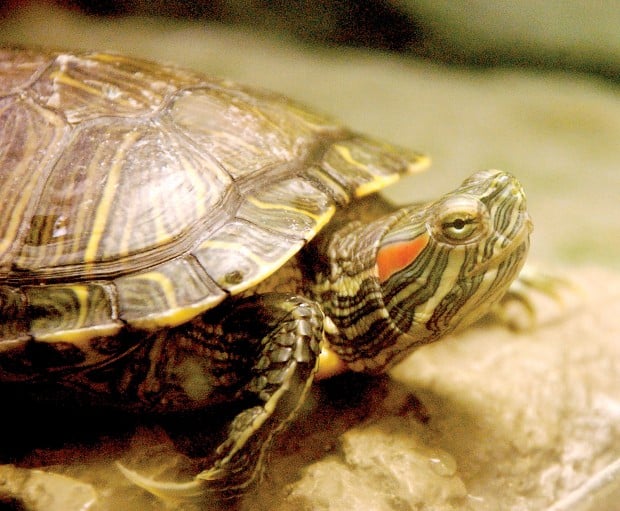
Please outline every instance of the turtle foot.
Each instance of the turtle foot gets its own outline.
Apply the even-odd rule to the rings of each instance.
[[[529,331],[542,324],[548,322],[548,318],[555,317],[559,315],[563,316],[575,299],[583,294],[581,288],[574,282],[567,277],[558,273],[526,265],[499,303],[492,311],[492,316],[512,330],[517,331]],[[550,304],[555,310],[555,314],[547,312]]]

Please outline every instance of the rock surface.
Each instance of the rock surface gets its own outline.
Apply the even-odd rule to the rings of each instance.
[[[420,509],[447,510],[550,509],[620,457],[620,387],[617,375],[620,370],[620,330],[614,317],[620,310],[620,277],[600,270],[581,270],[572,275],[585,287],[579,293],[569,292],[563,305],[551,302],[538,304],[540,325],[530,332],[513,333],[497,325],[483,324],[436,344],[422,348],[392,371],[392,380],[382,402],[363,422],[345,432],[333,453],[303,469],[301,478],[289,487],[283,504],[275,509],[367,510]],[[616,509],[617,499],[605,500],[607,491],[620,492],[620,469],[615,467],[615,480],[599,492],[602,500],[582,508],[600,511]],[[419,406],[411,407],[410,395],[419,399]],[[577,509],[576,505],[552,509]],[[324,443],[330,442],[327,431]]]

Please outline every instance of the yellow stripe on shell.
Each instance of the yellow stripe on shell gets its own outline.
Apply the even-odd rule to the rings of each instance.
[[[89,86],[83,81],[77,80],[73,78],[66,73],[62,71],[54,71],[50,74],[50,78],[57,82],[86,92],[90,94],[98,96],[102,96],[101,90],[94,87]]]
[[[397,173],[386,175],[373,175],[371,181],[362,184],[355,189],[355,197],[362,197],[378,191],[396,182],[400,179],[401,175]],[[368,173],[369,173],[368,166],[356,160],[352,155],[348,147],[338,144],[334,144],[333,148],[346,162]],[[430,165],[430,158],[422,154],[418,154],[414,161],[410,161],[406,168],[408,174],[416,173],[425,169]]]
[[[84,81],[75,79],[63,71],[54,71],[50,74],[50,78],[57,82],[77,89],[92,95],[100,97],[105,99],[109,99],[106,95],[104,90],[87,85]],[[114,99],[114,103],[127,107],[135,107],[134,100],[126,99],[121,96],[116,96]]]
[[[315,214],[308,211],[296,208],[292,206],[264,202],[254,197],[251,196],[246,199],[258,208],[261,209],[270,209],[294,212],[313,219],[316,224],[316,228],[311,231],[315,234],[331,219],[336,209],[332,204],[323,214]]]
[[[351,198],[345,184],[339,182],[334,179],[326,172],[321,171],[317,171],[316,174],[319,179],[327,185],[328,189],[333,190],[333,193],[338,194],[343,203],[346,204],[350,203]]]
[[[37,332],[36,323],[35,321],[32,334],[38,341],[54,343],[55,342],[63,342],[76,343],[85,342],[97,337],[116,336],[122,328],[122,323],[118,322],[105,323],[101,324],[89,324],[89,311],[93,308],[90,302],[91,296],[88,285],[81,285],[77,284],[66,288],[77,301],[77,306],[79,310],[77,319],[72,325],[68,324],[63,328],[52,331],[47,331]]]
[[[208,299],[185,306],[181,306],[177,303],[177,299],[175,291],[177,285],[164,274],[156,271],[141,274],[130,279],[144,280],[155,282],[158,288],[163,292],[167,305],[166,310],[162,312],[150,314],[144,317],[130,320],[131,325],[136,328],[147,330],[152,330],[163,327],[171,327],[183,324],[194,318],[199,314],[215,306],[225,298],[224,294],[214,297],[210,296]]]
[[[352,156],[350,151],[348,147],[338,144],[334,144],[333,149],[348,163],[362,170],[367,171],[368,167],[357,160]]]
[[[29,202],[33,200],[34,191],[38,185],[41,174],[38,172],[32,172],[29,180],[20,182],[20,188],[17,201],[14,205],[10,215],[8,215],[7,228],[4,235],[0,239],[0,260],[2,260],[2,256],[9,250],[18,235],[23,219],[23,214],[27,209]],[[48,110],[35,105],[38,114],[45,118],[45,123],[56,128],[61,127],[65,124],[57,116]],[[24,148],[24,154],[29,154],[28,148],[35,150],[40,141],[31,128],[20,147]],[[27,169],[31,159],[25,158],[21,158],[11,170],[12,174],[16,176],[23,176],[28,175]],[[57,142],[56,136],[49,141],[49,147],[54,147]],[[40,163],[42,168],[46,167],[48,158],[43,158]],[[62,130],[54,129],[54,135],[60,133],[62,137]]]
[[[392,175],[378,176],[373,176],[372,180],[363,184],[359,186],[355,189],[355,197],[362,197],[378,191],[396,182],[400,179],[400,174],[390,174]]]
[[[56,342],[77,343],[86,342],[94,338],[101,337],[110,337],[118,335],[123,325],[119,323],[110,323],[103,325],[89,326],[84,328],[80,328],[55,332],[51,332],[40,334],[36,334],[36,341],[52,343]]]
[[[0,258],[12,246],[18,233],[18,230],[21,225],[22,219],[20,213],[26,209],[28,203],[31,199],[31,193],[29,193],[34,187],[36,184],[36,180],[30,180],[25,187],[20,190],[20,197],[15,208],[13,210],[9,216],[8,227],[5,234],[0,241]],[[19,171],[15,173],[19,176]]]
[[[257,119],[264,122],[273,132],[278,133],[278,132],[282,133],[282,128],[278,123],[274,121],[266,114],[264,110],[249,102],[245,102],[248,106],[247,110],[251,112],[255,115]]]
[[[392,175],[376,176],[369,182],[363,184],[356,189],[355,192],[356,197],[362,197],[378,191],[400,180],[402,174],[390,174]],[[431,163],[430,157],[420,154],[417,159],[408,162],[406,169],[406,174],[413,174],[423,171],[429,167]]]
[[[414,160],[410,160],[407,166],[407,174],[414,174],[426,170],[431,165],[432,161],[429,155],[424,154],[416,153],[416,157]]]
[[[175,285],[171,281],[165,274],[155,271],[143,273],[136,277],[136,279],[151,281],[156,283],[159,289],[163,292],[166,302],[171,309],[179,307],[178,306],[175,289]]]
[[[130,322],[132,326],[138,329],[150,331],[163,327],[172,327],[184,324],[193,319],[203,312],[212,308],[224,299],[226,295],[221,295],[214,299],[210,297],[209,299],[186,306],[174,308],[170,308],[164,312],[151,314],[145,317],[131,320]]]
[[[84,260],[87,264],[95,261],[101,240],[105,230],[111,208],[122,173],[123,163],[125,160],[124,155],[141,135],[136,131],[132,131],[126,134],[122,143],[116,152],[113,165],[111,165],[105,185],[99,203],[97,207],[91,232],[84,255]]]
[[[196,191],[196,197],[205,197],[209,196],[209,192],[204,180],[200,176],[195,166],[193,165],[181,154],[179,157],[181,164],[185,173],[188,177],[193,187]],[[204,201],[196,200],[197,218],[205,218],[207,214],[207,205]]]
[[[154,232],[155,238],[157,245],[163,246],[164,245],[171,241],[171,235],[166,228],[164,214],[157,214],[152,220],[152,227]]]
[[[91,58],[102,62],[106,62],[114,64],[118,64],[122,62],[131,64],[142,63],[131,57],[124,56],[124,55],[104,53],[95,53],[88,56]]]
[[[77,322],[78,328],[86,324],[87,324],[89,305],[89,294],[88,289],[83,286],[78,285],[76,286],[72,286],[71,288],[76,299],[78,300],[79,314]]]
[[[78,207],[72,222],[76,226],[80,226],[82,231],[82,235],[73,236],[73,240],[71,249],[71,253],[77,253],[81,250],[81,245],[84,233],[83,234],[84,226],[88,226],[88,219],[92,217],[92,212],[91,208],[85,207]],[[90,164],[87,170],[87,182],[96,182],[96,175],[97,165]],[[94,155],[91,159],[91,163],[94,161],[99,161],[104,150],[103,144],[99,144],[95,151]],[[56,252],[57,257],[62,254],[57,251],[63,249],[62,244],[58,244],[59,246]]]
[[[232,133],[224,131],[208,129],[201,126],[200,128],[203,133],[212,135],[217,139],[225,140],[231,145],[238,148],[242,148],[256,155],[260,155],[264,154],[261,148],[249,143],[244,141],[243,138]]]
[[[211,248],[229,250],[235,250],[241,252],[250,259],[256,264],[261,267],[266,265],[266,262],[255,254],[255,253],[249,250],[243,245],[235,242],[231,242],[215,240],[207,240],[201,244],[199,248]]]

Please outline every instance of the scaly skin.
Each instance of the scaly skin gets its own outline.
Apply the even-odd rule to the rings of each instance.
[[[244,490],[260,473],[260,462],[278,430],[293,419],[315,374],[319,346],[324,333],[330,347],[349,370],[382,373],[419,346],[431,342],[485,314],[503,295],[525,261],[531,227],[521,186],[511,175],[495,171],[477,172],[455,191],[430,204],[402,208],[368,223],[351,222],[324,233],[294,262],[231,307],[222,307],[193,321],[190,326],[171,330],[165,344],[180,347],[193,342],[216,350],[201,355],[195,345],[180,356],[156,359],[161,369],[153,380],[159,390],[179,376],[177,361],[226,360],[218,371],[214,362],[201,374],[206,383],[197,387],[215,389],[227,398],[254,395],[260,399],[232,421],[228,438],[216,451],[215,461],[189,483],[157,483],[123,467],[124,473],[138,484],[159,495],[176,498],[199,496],[213,491],[228,497]],[[302,291],[307,282],[313,301],[289,294],[275,294],[266,290]],[[191,393],[176,386],[174,396],[187,398]],[[217,382],[217,373],[228,379],[233,372],[236,379]],[[214,394],[203,396],[204,403],[215,403]],[[160,396],[154,401],[171,403],[170,398]],[[283,409],[281,404],[293,401],[295,407]]]
[[[455,191],[428,205],[405,207],[368,224],[350,223],[333,235],[322,235],[317,242],[326,252],[329,265],[319,265],[314,294],[338,329],[337,335],[328,335],[330,345],[350,369],[375,373],[383,371],[403,358],[418,346],[436,341],[444,335],[481,317],[501,298],[522,267],[529,245],[531,222],[525,208],[525,199],[519,183],[510,175],[493,170],[474,174]]]

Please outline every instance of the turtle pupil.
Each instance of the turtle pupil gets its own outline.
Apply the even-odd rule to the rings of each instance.
[[[462,219],[456,219],[451,223],[451,227],[457,230],[461,230],[465,227],[466,223],[466,221]]]
[[[459,243],[468,240],[478,232],[476,219],[461,216],[461,217],[452,218],[449,220],[441,224],[442,235],[449,240]]]

